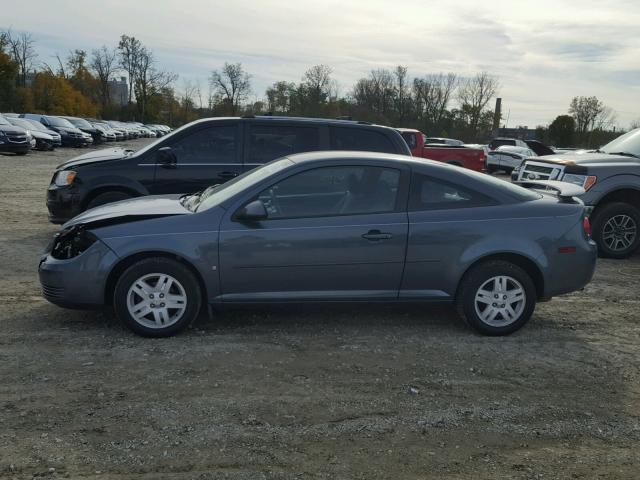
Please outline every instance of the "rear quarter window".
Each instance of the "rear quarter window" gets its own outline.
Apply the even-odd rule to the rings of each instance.
[[[411,180],[411,185],[409,203],[409,210],[414,211],[465,208],[494,205],[498,203],[496,200],[475,190],[464,187],[452,182],[449,182],[422,174],[414,173]]]
[[[365,151],[388,153],[398,153],[397,149],[392,142],[384,133],[371,129],[352,127],[330,127],[331,143],[332,150],[342,150]]]

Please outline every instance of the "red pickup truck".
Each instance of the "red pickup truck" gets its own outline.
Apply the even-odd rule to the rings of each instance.
[[[425,144],[425,135],[417,129],[397,128],[399,132],[405,140],[409,147],[413,156],[425,158],[463,167],[482,172],[486,170],[486,150],[481,146],[454,145],[436,144]]]

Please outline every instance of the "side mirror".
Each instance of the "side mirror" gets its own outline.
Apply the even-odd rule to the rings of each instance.
[[[177,158],[175,154],[170,147],[162,147],[157,150],[157,162],[162,165],[167,166],[175,166],[177,163]]]
[[[265,207],[264,203],[260,200],[254,200],[238,210],[235,216],[235,218],[239,220],[252,221],[256,221],[266,219],[268,218],[268,214]]]

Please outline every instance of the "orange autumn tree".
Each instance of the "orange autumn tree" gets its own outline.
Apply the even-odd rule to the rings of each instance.
[[[37,73],[34,79],[32,86],[33,101],[34,109],[38,111],[53,115],[90,116],[95,116],[99,113],[97,105],[84,95],[73,87],[63,76],[56,75],[49,71]]]

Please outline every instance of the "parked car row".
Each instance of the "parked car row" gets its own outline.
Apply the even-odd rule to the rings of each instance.
[[[32,149],[41,150],[52,150],[57,147],[80,147],[143,137],[148,138],[162,137],[170,132],[171,128],[165,125],[147,125],[137,122],[126,122],[99,120],[98,119],[25,113],[21,114],[6,113],[0,115],[0,152],[24,155]]]

